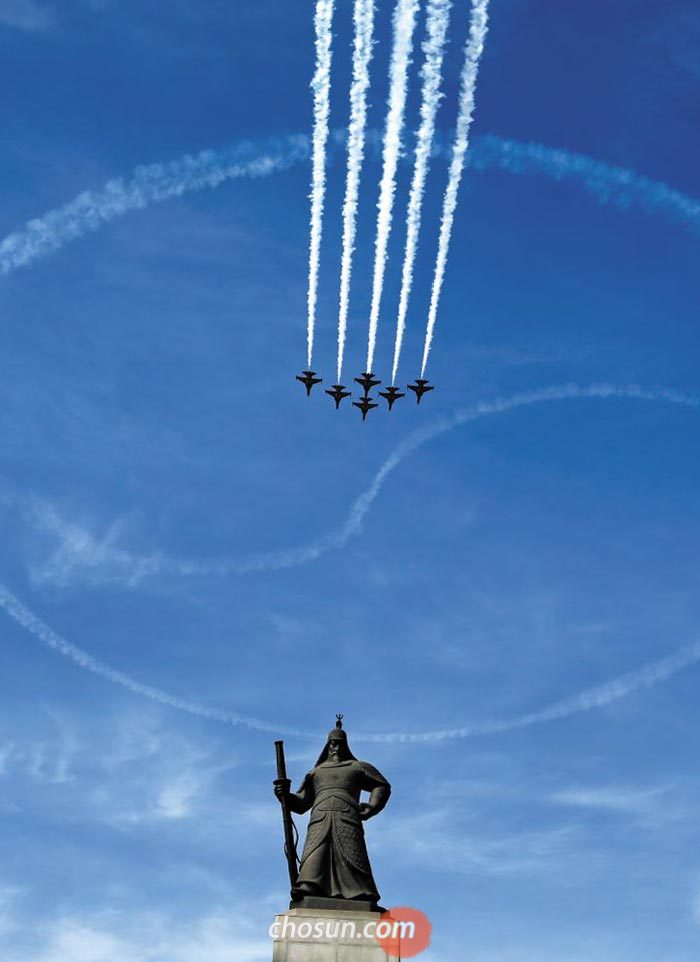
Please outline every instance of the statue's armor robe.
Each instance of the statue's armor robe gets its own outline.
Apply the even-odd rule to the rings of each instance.
[[[323,762],[307,774],[298,792],[290,796],[291,806],[299,815],[311,809],[311,816],[299,871],[299,879],[292,893],[295,898],[310,895],[348,899],[363,899],[376,903],[380,898],[371,871],[359,809],[361,791],[370,792],[369,804],[372,816],[382,810],[388,800],[391,790],[389,783],[378,770],[366,762],[353,759],[335,763]]]

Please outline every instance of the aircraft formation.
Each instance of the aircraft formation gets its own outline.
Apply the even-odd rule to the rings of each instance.
[[[478,71],[487,33],[489,0],[471,0],[464,4],[453,4],[452,0],[398,0],[380,5],[374,0],[352,0],[354,33],[347,133],[345,190],[342,208],[342,251],[339,275],[336,383],[324,390],[338,409],[347,397],[364,418],[385,399],[389,410],[410,391],[419,403],[425,394],[435,389],[425,377],[445,275],[460,183],[465,164],[474,109]],[[352,289],[352,278],[371,96],[375,69],[372,65],[377,38],[388,24],[375,28],[375,21],[392,5],[387,105],[381,149],[381,176],[377,184],[376,225],[367,335],[365,373],[353,379],[360,389],[355,399],[342,380]],[[428,246],[422,240],[422,214],[434,148],[434,140],[443,94],[443,67],[452,18],[459,22],[460,33],[466,28],[456,119],[448,118],[454,134],[444,190],[422,357],[417,380],[400,390],[398,373],[420,247]],[[314,0],[315,64],[311,87],[313,94],[313,124],[310,147],[311,175],[307,310],[307,369],[297,376],[309,397],[314,386],[323,382],[312,369],[321,267],[321,250],[326,218],[326,184],[333,76],[334,16],[340,0]],[[387,307],[382,308],[387,269],[392,270],[390,242],[397,206],[406,202],[400,293],[397,305],[393,357],[389,385],[374,398],[370,392],[382,383],[373,373],[379,321]],[[396,176],[402,154],[413,152],[413,171],[407,198]],[[420,110],[418,115],[408,94],[413,64],[420,59]],[[415,122],[413,150],[406,150],[407,129]]]
[[[369,395],[372,388],[379,386],[382,382],[371,372],[364,372],[361,376],[353,379],[363,389],[359,400],[352,401],[352,405],[360,410],[364,422],[370,410],[376,409],[380,405]],[[307,398],[311,396],[312,387],[323,382],[313,370],[306,370],[295,378],[305,386]],[[335,384],[329,389],[325,389],[325,393],[333,399],[337,411],[343,399],[353,396],[352,392],[346,389],[345,385]],[[415,393],[417,405],[425,393],[435,390],[426,378],[417,378],[414,384],[408,384],[407,389]],[[388,386],[385,391],[378,391],[379,396],[386,400],[389,412],[398,399],[405,397],[405,392],[401,392],[397,386]]]

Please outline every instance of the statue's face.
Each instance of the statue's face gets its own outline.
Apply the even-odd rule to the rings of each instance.
[[[335,761],[341,761],[343,752],[342,746],[342,742],[338,740],[330,740],[328,748],[328,758]]]

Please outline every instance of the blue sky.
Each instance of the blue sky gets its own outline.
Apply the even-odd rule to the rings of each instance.
[[[667,671],[662,660],[698,641],[698,410],[689,402],[698,388],[699,198],[700,16],[687,2],[494,0],[473,129],[477,150],[487,135],[561,150],[539,174],[475,168],[465,174],[430,368],[437,390],[418,407],[407,401],[362,423],[318,394],[307,401],[293,377],[305,362],[309,165],[301,161],[265,178],[233,179],[130,212],[0,277],[0,409],[2,420],[0,585],[61,637],[138,682],[202,707],[188,714],[84,670],[0,611],[0,947],[7,962],[255,962],[271,957],[266,927],[287,898],[278,806],[271,793],[274,733],[306,728],[319,736],[285,739],[295,780],[312,762],[337,711],[343,711],[355,753],[375,763],[395,785],[390,806],[367,830],[383,903],[416,905],[435,922],[431,962],[695,962],[700,938],[696,665]],[[2,236],[138,167],[250,142],[250,156],[269,154],[272,139],[311,131],[312,3],[267,1],[0,0]],[[330,166],[314,365],[331,384],[334,377],[343,164],[338,152]],[[345,371],[359,373],[365,354],[379,163],[371,157],[363,181]],[[401,374],[403,384],[418,374],[445,169],[439,159],[432,169]],[[402,165],[380,330],[376,370],[389,376],[410,165]],[[331,125],[347,123],[351,3],[338,0]],[[455,3],[439,124],[444,138],[454,120],[467,4]],[[627,171],[638,189],[627,209],[602,201],[593,166],[573,175],[573,152]],[[477,418],[448,419],[483,402],[604,381],[617,395],[541,399]],[[379,0],[369,124],[381,129],[387,80],[390,3]],[[353,507],[397,448],[405,454],[387,474],[359,524],[351,525]],[[373,741],[362,734],[437,732],[468,726],[471,737]],[[659,182],[680,191],[685,218],[674,224],[660,198]],[[260,719],[269,731],[207,719],[208,708]],[[548,721],[526,719],[593,689],[598,696],[579,698]],[[409,86],[408,129],[416,129],[418,86]],[[436,424],[425,443],[399,446]],[[655,396],[631,396],[635,383]]]

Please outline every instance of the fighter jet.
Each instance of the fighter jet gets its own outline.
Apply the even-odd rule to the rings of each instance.
[[[383,392],[379,392],[379,395],[387,400],[389,410],[391,410],[396,400],[405,396],[405,394],[399,391],[397,387],[392,386],[387,388],[387,390]]]
[[[352,402],[354,406],[358,407],[362,413],[362,420],[365,420],[368,412],[372,409],[379,407],[377,403],[373,402],[371,398],[366,395],[362,397],[361,401]]]
[[[382,382],[378,379],[374,379],[374,375],[370,372],[364,372],[361,377],[354,378],[355,382],[361,385],[364,390],[364,396],[367,397],[371,388],[380,384]]]
[[[424,393],[434,390],[434,386],[429,385],[429,380],[422,378],[417,378],[415,385],[411,384],[407,385],[408,389],[414,392],[416,395],[417,404],[419,403]]]
[[[332,397],[335,402],[336,410],[338,410],[341,401],[345,398],[351,396],[351,392],[345,391],[344,386],[340,384],[335,384],[332,389],[326,389],[325,393]]]
[[[307,396],[310,396],[312,387],[317,384],[322,382],[322,378],[315,377],[315,372],[308,370],[307,371],[303,371],[301,375],[297,375],[296,379],[304,384],[306,388]]]

